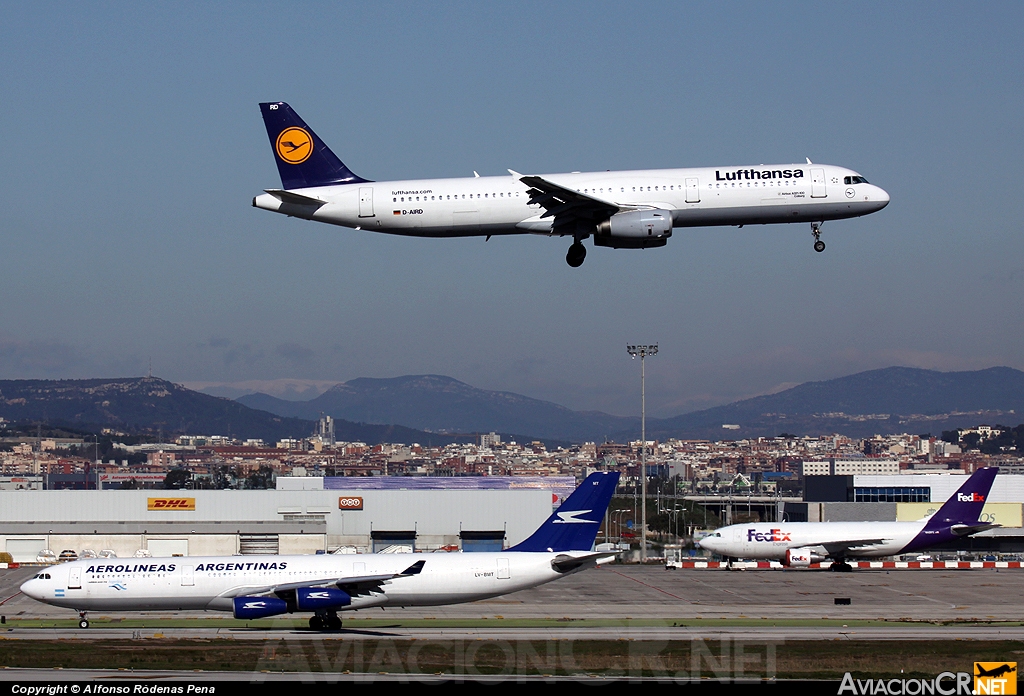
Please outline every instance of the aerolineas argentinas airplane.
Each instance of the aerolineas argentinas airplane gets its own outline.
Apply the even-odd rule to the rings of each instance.
[[[616,473],[592,473],[528,539],[500,553],[461,553],[202,557],[179,557],[164,559],[90,559],[52,566],[22,584],[21,592],[42,602],[79,611],[81,628],[88,628],[87,611],[210,610],[232,612],[236,619],[253,619],[294,612],[313,612],[309,627],[317,630],[341,628],[338,612],[378,606],[420,606],[462,603],[501,595],[546,583],[612,559],[614,553],[592,552],[594,540],[620,476]]]
[[[581,266],[587,253],[582,241],[593,235],[595,245],[616,248],[664,247],[674,227],[731,226],[800,222],[811,223],[815,251],[825,250],[819,235],[823,221],[863,216],[886,207],[889,195],[852,170],[828,165],[798,164],[528,175],[509,170],[511,176],[376,182],[361,178],[350,171],[285,102],[259,104],[284,188],[270,189],[253,199],[253,206],[291,216],[353,228],[419,237],[465,237],[531,233],[574,238],[565,259],[571,267]]]
[[[913,552],[998,526],[982,522],[979,518],[998,468],[979,468],[931,518],[914,522],[789,522],[738,524],[723,528],[698,542],[701,547],[729,558],[769,559],[781,561],[786,566],[805,567],[828,558],[833,559],[832,570],[851,570],[845,559],[881,557]]]

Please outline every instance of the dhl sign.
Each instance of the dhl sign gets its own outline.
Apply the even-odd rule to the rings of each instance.
[[[193,511],[196,509],[195,502],[195,498],[148,498],[148,511],[170,511],[174,510]]]
[[[358,496],[345,496],[339,498],[339,509],[344,510],[363,510],[363,498]]]

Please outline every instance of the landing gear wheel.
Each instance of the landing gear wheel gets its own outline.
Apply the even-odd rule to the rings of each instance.
[[[81,629],[85,629],[89,628],[89,621],[83,618],[79,622],[79,626]]]
[[[812,234],[815,239],[813,247],[816,252],[822,252],[825,248],[825,244],[820,239],[822,223],[818,222],[811,223],[812,230]]]
[[[586,256],[586,248],[580,242],[576,242],[571,245],[566,255],[566,262],[571,267],[576,268],[582,265]]]
[[[328,629],[332,631],[339,631],[342,627],[342,620],[338,616],[334,615],[335,616],[329,616],[326,621]]]
[[[852,567],[849,563],[845,562],[833,562],[829,569],[835,572],[852,572]]]
[[[315,615],[309,619],[309,625],[310,629],[317,631],[321,631],[326,628],[324,620],[320,615]]]

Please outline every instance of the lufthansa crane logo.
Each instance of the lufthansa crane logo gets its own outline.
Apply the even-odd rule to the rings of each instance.
[[[311,156],[313,148],[312,138],[306,129],[292,126],[282,131],[277,138],[275,145],[275,150],[281,160],[294,165],[301,164]]]

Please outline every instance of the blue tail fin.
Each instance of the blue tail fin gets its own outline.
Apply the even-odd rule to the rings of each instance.
[[[528,539],[513,547],[508,551],[535,552],[551,552],[577,550],[588,551],[592,549],[600,525],[616,488],[619,477],[618,472],[599,472],[590,475]]]
[[[994,479],[999,469],[995,467],[986,467],[978,470],[958,489],[926,523],[925,530],[943,528],[958,524],[967,525],[977,525]]]
[[[282,187],[286,190],[339,184],[362,183],[369,181],[356,175],[333,153],[292,109],[289,105],[283,102],[260,103],[260,107],[282,182]]]

